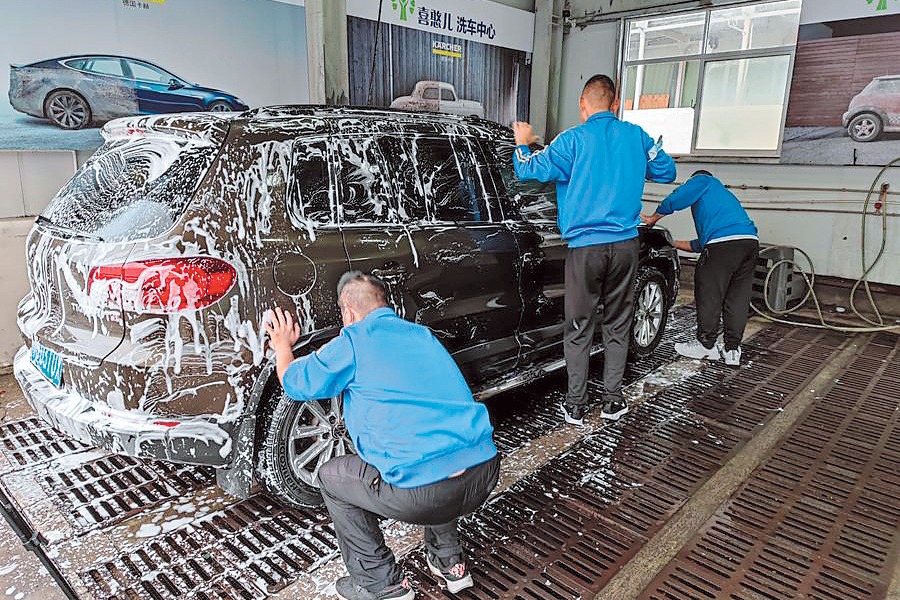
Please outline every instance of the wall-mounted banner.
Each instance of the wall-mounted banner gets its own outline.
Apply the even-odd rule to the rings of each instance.
[[[347,15],[377,21],[380,1],[383,22],[427,32],[451,36],[471,41],[527,52],[533,52],[534,13],[485,0],[347,0]]]
[[[243,110],[250,106],[309,102],[305,8],[267,0],[19,0],[4,0],[0,31],[0,149],[31,150],[91,150],[103,143],[98,127],[116,117],[173,112]]]
[[[803,3],[801,15],[801,25],[871,17],[876,17],[900,14],[900,0],[808,0]]]
[[[900,65],[896,59],[900,41],[900,0],[806,0],[803,4],[797,50],[781,155],[782,163],[824,165],[858,165],[881,166],[900,155]]]

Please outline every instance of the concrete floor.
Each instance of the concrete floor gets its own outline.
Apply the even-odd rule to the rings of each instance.
[[[113,525],[79,534],[35,481],[45,473],[96,457],[97,452],[81,451],[50,462],[38,469],[16,470],[0,456],[0,479],[50,542],[51,556],[84,597],[92,597],[76,573],[139,545],[194,523],[235,504],[212,486],[206,486],[165,501]],[[701,525],[751,473],[817,397],[813,390],[799,395],[713,477],[690,500],[657,535],[648,540],[641,552],[622,567],[599,597],[621,600],[635,597],[689,540]],[[547,428],[506,454],[496,497],[601,430],[605,425],[594,412],[583,429],[555,425]],[[28,598],[53,599],[63,597],[48,574],[31,553],[25,551],[8,525],[0,525],[0,593],[17,600]],[[626,390],[630,403],[637,405],[705,370],[703,362],[677,359],[632,382]],[[345,571],[339,558],[334,552],[304,572],[288,586],[269,596],[273,598],[326,598],[332,593],[331,582]],[[30,416],[31,412],[12,376],[0,376],[0,409],[5,423]],[[399,523],[386,524],[386,539],[399,557],[411,554],[421,542],[420,529]],[[748,327],[748,337],[767,326],[763,320],[752,319]],[[900,599],[900,577],[896,577],[889,598]],[[818,377],[824,381],[833,375],[826,365]],[[854,353],[850,346],[839,358],[846,362]],[[679,301],[691,301],[689,289]]]

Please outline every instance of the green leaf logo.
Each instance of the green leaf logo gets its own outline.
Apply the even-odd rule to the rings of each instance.
[[[410,17],[415,9],[415,0],[392,0],[392,7],[394,11],[400,9],[400,19],[403,21],[407,21]]]
[[[888,0],[866,0],[868,4],[872,5],[877,2],[876,11],[881,11],[889,9],[889,4]]]

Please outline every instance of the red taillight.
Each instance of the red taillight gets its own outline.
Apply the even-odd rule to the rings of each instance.
[[[158,420],[153,422],[153,424],[156,425],[165,427],[169,428],[174,427],[180,425],[180,421],[166,421]]]
[[[88,294],[93,298],[109,304],[120,305],[127,311],[140,312],[163,312],[167,313],[204,308],[219,300],[227,293],[235,281],[236,273],[233,267],[220,259],[208,257],[192,257],[188,258],[155,259],[91,268],[88,279]]]

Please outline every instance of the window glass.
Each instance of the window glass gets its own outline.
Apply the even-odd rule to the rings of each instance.
[[[695,55],[701,53],[706,17],[705,11],[678,15],[629,21],[626,54],[626,60],[631,61]]]
[[[122,77],[124,74],[121,62],[119,59],[111,58],[97,58],[87,60],[83,69],[92,73]]]
[[[324,140],[299,140],[294,144],[291,170],[292,174],[290,192],[287,196],[287,210],[289,218],[293,225],[300,229],[306,229],[315,224],[328,224],[332,222],[332,191],[329,179],[327,161],[327,147]]]
[[[397,204],[400,220],[406,222],[422,221],[427,219],[426,197],[422,183],[418,173],[418,162],[417,157],[413,150],[413,139],[394,137],[383,137],[379,142],[383,154],[387,162],[388,172],[392,174],[391,178],[396,190]]]
[[[783,121],[790,65],[790,55],[710,62],[706,65],[696,147],[707,150],[777,150]]]
[[[392,191],[376,138],[371,136],[357,138],[337,138],[334,143],[334,153],[337,164],[337,180],[340,191],[340,201],[339,212],[342,223],[352,224],[359,223],[384,223],[397,221],[391,205]]]
[[[638,124],[656,140],[662,134],[666,151],[672,154],[690,154],[692,145],[700,68],[700,61],[678,61],[626,67],[622,101],[623,119]]]
[[[424,90],[422,94],[422,98],[428,100],[436,100],[439,98],[438,93],[438,89],[434,87],[429,87]]]
[[[498,163],[497,170],[500,174],[504,190],[504,214],[506,218],[521,219],[528,221],[556,221],[557,217],[556,194],[556,187],[554,183],[545,183],[531,180],[527,181],[520,181],[515,175],[512,158],[515,147],[511,145],[502,145],[497,152]]]
[[[441,89],[441,100],[446,101],[455,101],[456,98],[452,90],[447,89]]]
[[[798,35],[801,4],[801,0],[786,0],[788,1],[748,5],[738,7],[712,11],[710,15],[710,24],[706,47],[708,53],[716,53],[777,47],[792,46],[796,45]]]
[[[411,146],[411,151],[415,161],[418,175],[425,197],[432,205],[434,218],[439,221],[469,222],[489,220],[481,177],[473,159],[474,146],[465,138],[455,138],[455,145],[447,138],[413,138]]]
[[[69,67],[78,70],[83,70],[87,61],[86,59],[76,59],[74,60],[70,60],[65,62],[64,64]]]
[[[159,83],[164,83],[168,84],[173,77],[172,75],[165,72],[160,69],[151,66],[144,63],[134,62],[128,62],[134,78]]]

